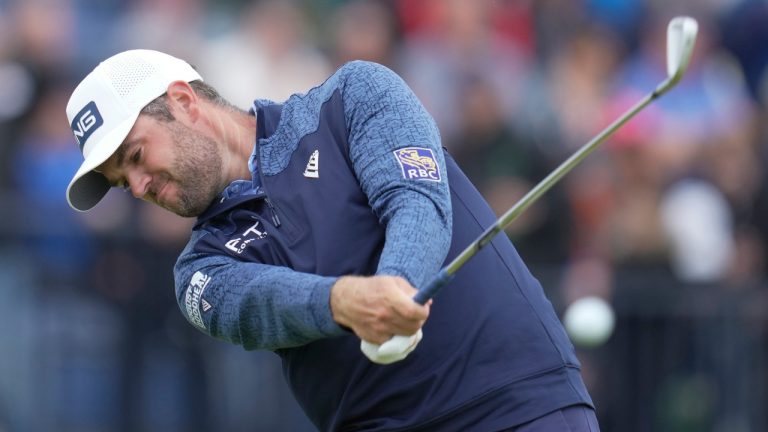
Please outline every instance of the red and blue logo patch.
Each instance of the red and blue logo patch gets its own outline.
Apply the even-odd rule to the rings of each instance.
[[[401,168],[403,177],[408,180],[418,180],[441,181],[441,176],[439,166],[432,150],[427,148],[411,147],[399,149],[393,152]]]

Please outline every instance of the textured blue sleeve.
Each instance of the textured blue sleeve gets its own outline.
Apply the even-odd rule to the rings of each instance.
[[[197,230],[177,261],[174,271],[177,299],[180,308],[187,320],[200,330],[214,337],[242,346],[246,349],[275,349],[299,346],[317,339],[347,334],[333,319],[329,308],[330,289],[337,279],[297,272],[288,268],[241,261],[222,255],[203,254],[194,251],[194,243],[206,232]]]
[[[349,154],[356,174],[373,210],[386,229],[386,238],[377,273],[402,276],[417,288],[423,286],[436,274],[444,260],[450,244],[452,215],[445,165],[439,133],[434,121],[404,81],[392,71],[378,64],[357,61],[346,64],[341,71],[344,75],[342,87],[345,113],[349,130]]]

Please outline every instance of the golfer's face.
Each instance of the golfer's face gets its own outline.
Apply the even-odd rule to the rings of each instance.
[[[135,197],[154,203],[170,211],[185,217],[196,216],[202,212],[221,189],[221,159],[215,143],[209,138],[191,129],[177,121],[164,122],[142,115],[137,120],[134,126],[120,147],[98,170],[115,186],[130,190]]]

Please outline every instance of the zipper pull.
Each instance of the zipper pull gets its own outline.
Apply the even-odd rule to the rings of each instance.
[[[279,227],[281,224],[280,220],[278,216],[275,208],[271,201],[270,202],[269,198],[265,198],[265,200],[270,210],[272,218],[273,223],[275,227]]]

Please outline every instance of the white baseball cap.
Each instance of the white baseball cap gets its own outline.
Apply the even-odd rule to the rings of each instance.
[[[85,159],[67,187],[67,200],[71,207],[83,212],[96,205],[109,190],[110,184],[103,175],[93,170],[106,161],[120,146],[132,128],[141,111],[147,104],[166,92],[168,85],[176,80],[189,82],[203,79],[187,62],[161,52],[148,50],[128,50],[115,55],[102,62],[80,82],[69,99],[66,109],[68,120]]]

